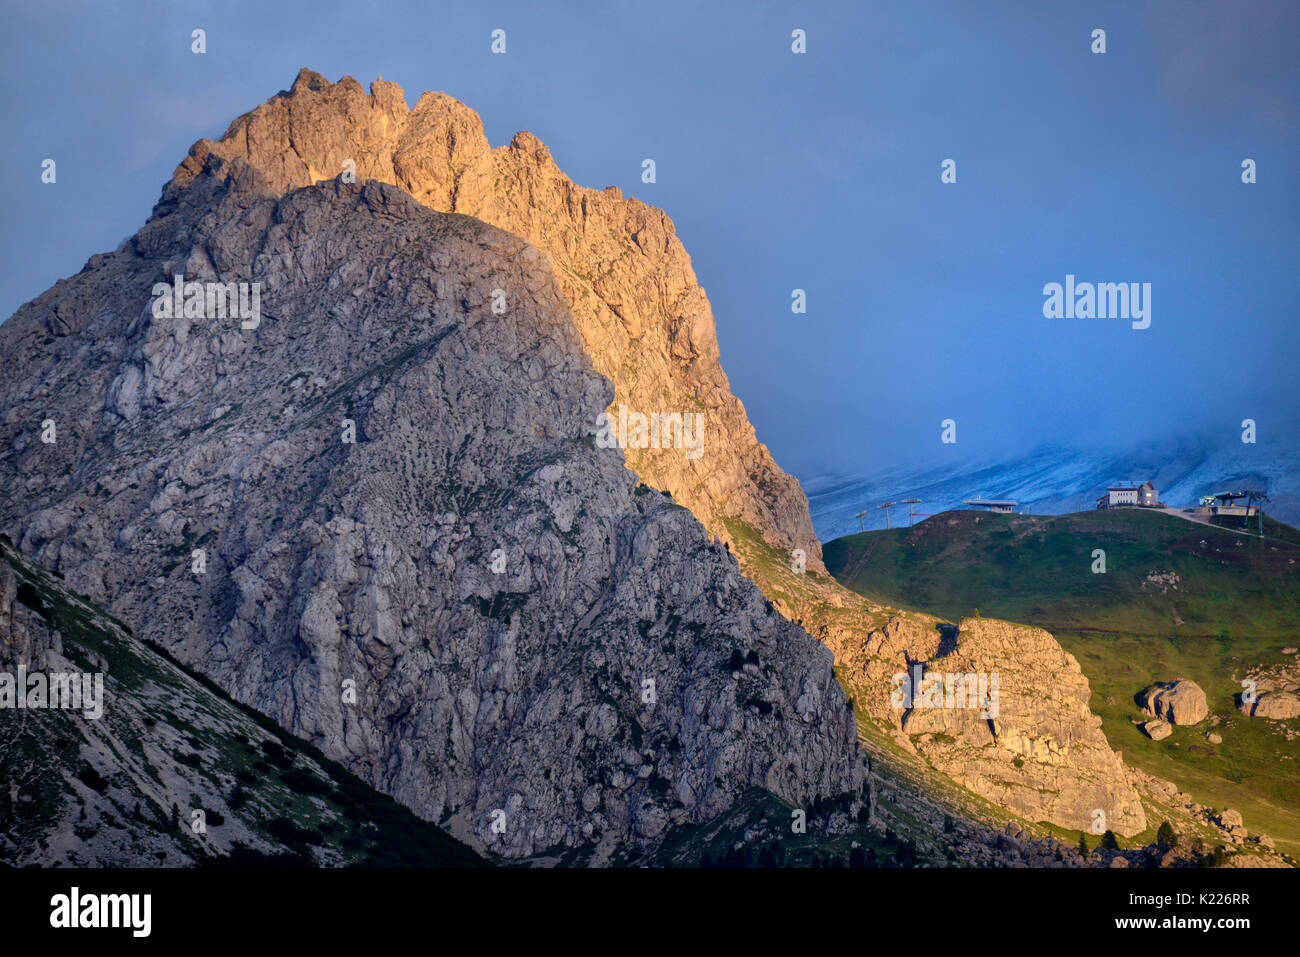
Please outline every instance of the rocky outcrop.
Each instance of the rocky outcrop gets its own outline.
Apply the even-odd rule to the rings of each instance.
[[[430,209],[470,215],[527,239],[545,254],[595,369],[614,383],[610,413],[704,415],[703,452],[693,458],[631,428],[626,437],[626,462],[647,485],[669,492],[700,519],[713,537],[733,541],[725,520],[742,520],[784,553],[802,548],[809,568],[822,571],[821,553],[801,486],[776,465],[756,434],[720,365],[713,315],[670,218],[660,210],[622,196],[616,187],[600,190],[578,187],[559,169],[545,145],[528,132],[518,133],[508,146],[491,148],[477,113],[443,93],[424,93],[410,110],[398,85],[378,79],[367,92],[350,76],[334,84],[304,68],[290,89],[236,120],[219,141],[200,140],[177,170],[173,181],[182,186],[201,173],[208,156],[244,160],[264,173],[269,189],[277,193],[346,175],[398,185]]]
[[[61,641],[57,631],[49,629],[40,613],[40,599],[33,595],[25,596],[27,604],[19,599],[19,580],[8,563],[0,560],[0,671],[13,672],[20,666],[25,668],[40,667],[52,651],[56,655],[62,652]]]
[[[1218,815],[1218,822],[1222,827],[1229,828],[1235,828],[1244,826],[1242,815],[1238,811],[1231,809],[1226,809]]]
[[[1204,691],[1194,682],[1188,679],[1179,679],[1169,682],[1152,684],[1137,695],[1135,699],[1139,707],[1147,714],[1180,726],[1193,725],[1205,719],[1208,714],[1207,698]]]
[[[25,306],[0,329],[10,370],[0,389],[0,480],[7,489],[0,520],[23,550],[264,713],[428,818],[507,857],[562,847],[656,842],[671,825],[709,820],[752,785],[796,803],[858,790],[863,776],[853,715],[832,672],[832,654],[775,612],[688,510],[642,484],[625,468],[622,453],[594,442],[594,417],[614,399],[612,385],[593,369],[546,256],[523,240],[468,217],[433,213],[395,186],[330,182],[285,194],[248,163],[209,156],[205,171],[168,186],[151,220],[133,239]],[[174,274],[196,283],[261,282],[260,320],[158,314]],[[751,664],[737,675],[729,663],[737,653]],[[42,442],[45,420],[56,426],[56,441]]]
[[[1090,687],[1077,662],[1044,630],[983,619],[964,619],[955,631],[923,616],[895,616],[869,635],[858,651],[845,650],[846,679],[859,691],[857,698],[877,719],[891,723],[934,767],[970,790],[1033,821],[1043,820],[1072,829],[1089,830],[1098,810],[1104,814],[1107,828],[1128,836],[1147,827],[1141,801],[1101,730],[1101,721],[1089,709]]]
[[[1239,701],[1238,710],[1247,716],[1278,720],[1300,717],[1300,696],[1285,691],[1269,691],[1258,694],[1253,701]]]
[[[1242,682],[1243,692],[1237,696],[1237,710],[1244,715],[1277,721],[1300,717],[1300,662],[1293,660],[1251,667]],[[1287,647],[1282,649],[1282,655],[1295,655],[1295,648]]]

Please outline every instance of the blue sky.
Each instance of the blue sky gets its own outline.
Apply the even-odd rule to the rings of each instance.
[[[479,112],[494,146],[527,128],[547,143],[560,166],[582,186],[615,185],[671,214],[715,310],[724,368],[778,462],[802,477],[962,456],[980,460],[1042,444],[1130,445],[1196,431],[1212,443],[1236,441],[1243,417],[1257,420],[1261,448],[1300,445],[1298,224],[1300,220],[1300,7],[1293,3],[671,3],[317,3],[3,3],[7,28],[0,40],[7,145],[0,158],[6,217],[0,261],[0,317],[137,230],[188,147],[291,84],[298,69],[399,82],[412,104],[423,90],[446,90]],[[1082,281],[1152,283],[1152,327],[1138,332],[1121,320],[1044,319],[1042,286],[1070,273]],[[790,314],[791,289],[807,290],[808,315]],[[940,420],[957,420],[957,445],[940,445]],[[507,55],[490,54],[490,31],[507,30]],[[39,182],[43,158],[57,159],[58,183]],[[207,54],[190,53],[192,29],[207,30]],[[790,31],[806,30],[808,53],[791,54]],[[642,158],[656,159],[657,183],[640,182]],[[1107,53],[1090,52],[1092,29],[1106,29]],[[1242,184],[1240,162],[1256,160],[1258,183]],[[956,160],[957,183],[940,183],[940,163]]]

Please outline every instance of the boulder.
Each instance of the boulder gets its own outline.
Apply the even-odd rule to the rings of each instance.
[[[1140,729],[1150,738],[1155,741],[1162,740],[1169,737],[1172,733],[1172,728],[1170,724],[1162,720],[1152,720],[1140,725]]]
[[[1193,725],[1205,719],[1208,714],[1208,707],[1205,693],[1196,683],[1188,679],[1178,679],[1172,682],[1153,684],[1138,694],[1135,700],[1145,713],[1178,725]]]

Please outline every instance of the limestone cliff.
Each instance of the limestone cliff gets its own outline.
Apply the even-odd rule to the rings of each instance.
[[[1091,830],[1095,817],[1117,833],[1129,836],[1146,829],[1145,814],[1135,788],[1127,781],[1122,764],[1102,733],[1100,719],[1089,710],[1090,686],[1075,660],[1046,630],[981,619],[964,619],[955,630],[942,629],[934,620],[899,615],[871,634],[858,653],[846,661],[850,681],[864,685],[874,716],[895,726],[935,767],[970,790],[1032,821],[1046,820],[1071,829]]]

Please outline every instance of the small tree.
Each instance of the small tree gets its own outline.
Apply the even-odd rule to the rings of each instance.
[[[1107,850],[1116,851],[1120,850],[1116,837],[1112,831],[1108,829],[1103,835],[1100,844],[1101,847]]]
[[[1157,841],[1161,844],[1170,847],[1176,846],[1177,836],[1168,821],[1164,821],[1160,826],[1157,833]]]
[[[1081,856],[1088,857],[1089,851],[1087,844],[1086,837],[1083,831],[1080,831],[1078,850]]]

